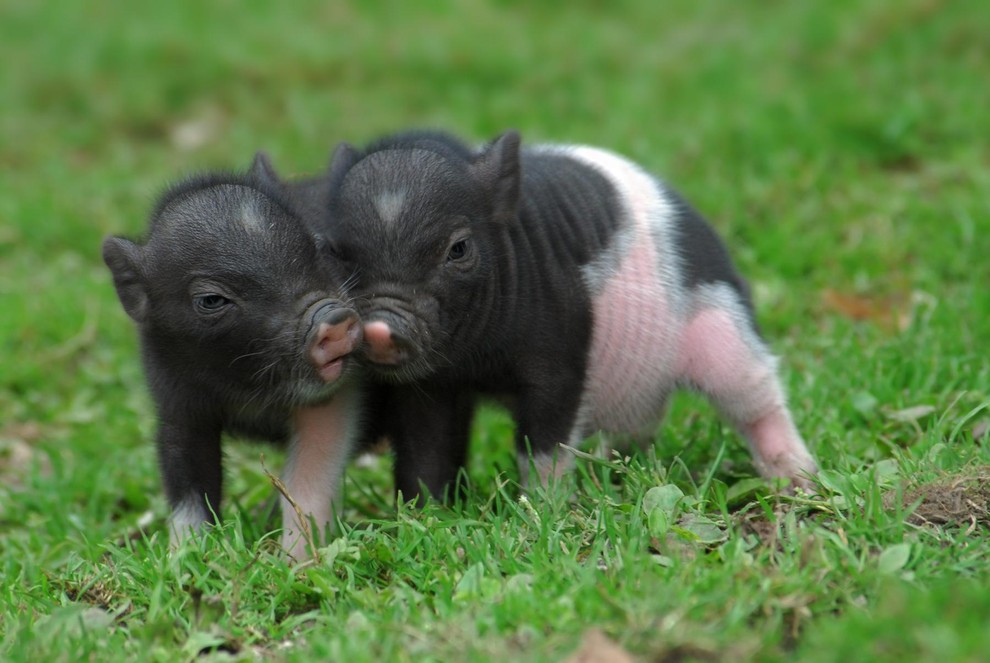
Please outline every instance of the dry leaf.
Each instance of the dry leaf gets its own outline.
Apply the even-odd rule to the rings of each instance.
[[[609,639],[600,629],[594,628],[584,634],[582,643],[579,649],[564,662],[566,663],[635,663],[635,658],[611,639]]]
[[[822,300],[825,308],[851,320],[871,322],[887,329],[902,331],[909,326],[911,319],[911,310],[909,298],[905,295],[896,295],[884,297],[876,297],[851,293],[845,293],[829,288],[823,291]]]

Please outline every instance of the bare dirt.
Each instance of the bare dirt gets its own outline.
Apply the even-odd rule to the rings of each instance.
[[[900,495],[893,491],[887,493],[884,497],[884,505],[889,509],[894,508],[899,499],[904,509],[912,509],[906,519],[910,524],[949,527],[956,526],[974,529],[978,527],[990,528],[990,466],[979,466],[931,483],[909,487]]]

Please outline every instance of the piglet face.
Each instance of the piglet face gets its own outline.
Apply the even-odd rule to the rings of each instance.
[[[478,175],[478,165],[421,148],[378,150],[350,165],[331,199],[327,241],[337,260],[349,266],[353,274],[353,295],[364,324],[364,355],[371,369],[379,376],[399,382],[415,380],[461,362],[472,354],[469,339],[484,331],[488,316],[478,314],[495,305],[494,294],[498,279],[497,254],[504,223],[494,210],[489,183]],[[330,171],[341,168],[335,161]]]
[[[379,186],[344,193],[341,210],[330,245],[337,258],[354,267],[354,296],[365,326],[365,355],[371,367],[381,376],[402,381],[433,372],[457,357],[452,341],[466,321],[465,316],[475,298],[482,296],[491,277],[491,260],[488,254],[484,218],[473,209],[441,204],[411,181],[398,192]],[[375,167],[375,154],[365,166]],[[356,176],[366,175],[360,164]]]
[[[456,342],[460,332],[472,319],[472,303],[485,296],[490,275],[491,260],[480,247],[484,242],[465,220],[457,219],[448,224],[436,223],[436,227],[450,230],[435,238],[431,250],[422,252],[429,255],[428,268],[409,266],[406,273],[412,278],[396,279],[383,274],[369,280],[369,286],[359,290],[366,295],[359,298],[365,329],[365,355],[378,374],[399,381],[416,378],[436,371],[458,360],[461,350]]]
[[[243,184],[215,184],[180,192],[163,203],[153,220],[148,244],[140,245],[115,237],[104,242],[104,258],[112,271],[123,306],[140,327],[149,360],[167,362],[172,373],[190,377],[203,388],[228,394],[227,400],[261,408],[309,403],[327,398],[348,368],[349,354],[361,341],[357,315],[342,290],[331,286],[341,280],[304,227],[262,192]]]

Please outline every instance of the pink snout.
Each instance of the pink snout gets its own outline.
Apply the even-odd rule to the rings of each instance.
[[[366,343],[366,356],[374,363],[389,365],[396,365],[406,360],[409,354],[404,341],[394,333],[387,323],[383,321],[377,320],[364,324],[364,339]]]
[[[335,381],[342,374],[345,356],[350,353],[360,344],[362,329],[356,313],[348,310],[345,317],[340,311],[332,322],[322,321],[317,324],[309,349],[309,356],[321,379],[327,383]]]

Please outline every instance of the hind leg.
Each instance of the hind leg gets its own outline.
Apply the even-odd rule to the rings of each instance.
[[[776,372],[776,360],[753,330],[747,312],[733,299],[727,304],[721,300],[718,307],[705,308],[695,315],[687,327],[682,343],[680,372],[681,380],[708,395],[727,419],[746,437],[759,472],[766,477],[787,477],[803,487],[809,487],[807,475],[817,473],[817,465],[807,449],[792,420],[781,384]]]
[[[644,453],[656,444],[660,426],[666,417],[669,404],[669,394],[665,394],[658,398],[654,411],[644,424],[638,426],[628,427],[618,430],[604,429],[599,432],[600,441],[595,451],[603,458],[610,458],[615,451],[624,456],[639,453]]]

